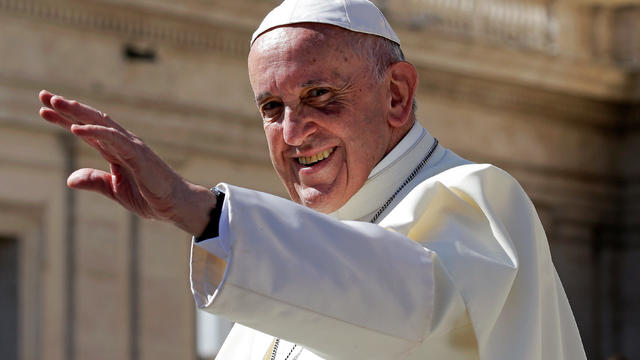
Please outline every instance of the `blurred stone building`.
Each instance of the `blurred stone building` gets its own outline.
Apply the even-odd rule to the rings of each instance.
[[[76,168],[106,166],[91,149],[38,118],[37,92],[44,88],[101,108],[144,139],[190,181],[208,185],[223,181],[285,196],[285,192],[271,168],[246,69],[249,36],[262,17],[278,0],[0,0],[0,358],[5,359],[195,359],[213,354],[225,326],[196,315],[188,284],[189,236],[167,225],[138,219],[95,194],[67,190],[65,177]],[[419,121],[446,146],[474,161],[494,163],[515,175],[533,199],[547,230],[555,264],[569,297],[590,359],[604,359],[617,352],[630,358],[640,357],[640,293],[635,276],[640,270],[640,0],[378,0],[378,4],[388,16],[403,42],[404,51],[419,70]]]

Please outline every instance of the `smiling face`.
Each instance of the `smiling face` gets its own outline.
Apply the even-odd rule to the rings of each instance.
[[[277,28],[266,33],[256,40],[249,55],[249,74],[256,101],[263,120],[272,163],[293,200],[304,205],[326,213],[337,210],[362,187],[372,169],[394,145],[394,129],[387,122],[388,105],[392,101],[387,82],[373,79],[370,64],[345,46],[344,36],[349,36],[349,32],[326,25],[309,24]]]

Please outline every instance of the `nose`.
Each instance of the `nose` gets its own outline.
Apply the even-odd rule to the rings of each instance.
[[[311,117],[303,113],[302,109],[289,107],[287,106],[285,109],[284,117],[282,125],[283,129],[283,136],[285,143],[291,146],[298,146],[302,145],[307,137],[314,133],[317,129],[317,125]]]

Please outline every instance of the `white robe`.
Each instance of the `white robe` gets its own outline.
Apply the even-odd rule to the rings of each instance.
[[[279,352],[288,352],[292,342],[303,345],[305,350],[298,359],[445,359],[527,360],[586,359],[572,313],[552,262],[545,234],[531,202],[517,182],[505,172],[490,165],[472,164],[439,145],[427,164],[374,224],[366,222],[396,190],[424,157],[434,140],[421,126],[417,125],[392,153],[393,161],[386,161],[357,193],[332,217],[270,195],[223,184],[226,195],[220,223],[220,237],[195,244],[192,248],[191,280],[196,306],[244,325],[235,325],[217,359],[265,359],[273,340],[270,334],[283,338]]]

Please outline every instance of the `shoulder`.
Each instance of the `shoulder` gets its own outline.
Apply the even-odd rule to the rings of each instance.
[[[380,225],[400,230],[402,228],[406,232],[420,220],[440,218],[444,216],[450,218],[466,218],[470,220],[492,223],[500,222],[509,218],[514,214],[525,214],[530,215],[535,214],[535,210],[529,198],[516,179],[505,171],[490,164],[465,164],[453,167],[421,181],[417,184],[406,194],[380,223]]]
[[[509,182],[518,183],[509,173],[491,164],[479,164],[471,163],[453,167],[423,181],[423,183],[435,182],[439,182],[454,185],[463,185],[470,182],[491,182],[495,181],[504,182]]]
[[[411,189],[403,200],[408,202],[428,200],[437,193],[447,192],[458,197],[462,197],[466,201],[473,199],[474,202],[496,201],[504,197],[511,197],[515,196],[519,198],[524,197],[528,198],[518,181],[507,172],[491,164],[472,164],[457,165],[428,178],[422,180]]]
[[[407,197],[420,197],[437,189],[448,191],[468,201],[472,201],[479,206],[504,202],[523,201],[530,204],[529,198],[518,181],[507,172],[491,164],[466,164],[451,168],[427,179],[416,185],[408,195]]]

